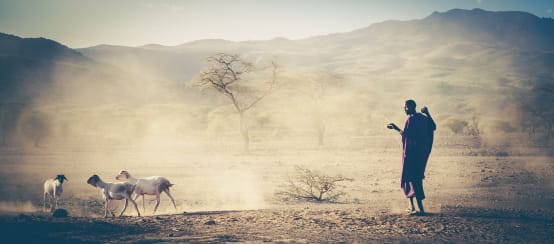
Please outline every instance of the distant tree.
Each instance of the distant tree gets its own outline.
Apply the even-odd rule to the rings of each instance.
[[[295,166],[296,174],[288,178],[280,191],[276,192],[277,196],[288,199],[292,198],[298,200],[304,200],[321,202],[324,201],[336,201],[346,193],[341,190],[342,186],[341,183],[354,180],[339,175],[335,176],[330,176],[323,173],[310,170],[300,166]]]
[[[529,138],[539,139],[537,142],[544,143],[554,143],[554,109],[552,105],[554,102],[554,81],[550,79],[539,79],[526,81],[527,86],[520,88],[514,88],[513,95],[513,100],[517,107],[520,117],[520,121],[518,121],[520,128],[528,133]]]
[[[338,82],[341,78],[337,74],[326,71],[316,71],[305,74],[301,76],[302,81],[302,85],[298,86],[295,86],[297,90],[309,98],[311,102],[311,110],[313,121],[313,125],[316,130],[318,138],[318,145],[323,147],[326,130],[326,123],[323,108],[325,107],[324,98],[327,94],[330,87]]]
[[[239,115],[240,123],[240,132],[244,143],[243,148],[245,152],[249,152],[250,137],[249,136],[249,128],[246,119],[246,112],[251,109],[276,88],[277,71],[278,67],[274,61],[270,63],[271,74],[269,79],[253,75],[254,72],[265,70],[269,67],[257,67],[252,63],[245,60],[238,55],[234,54],[219,53],[207,58],[208,63],[208,67],[199,74],[198,82],[202,87],[214,89],[218,92],[226,96],[232,104]],[[253,79],[265,79],[266,81],[262,83],[258,82],[252,82]]]
[[[554,100],[554,85],[546,81],[543,81],[533,87],[531,93],[532,103],[527,106],[527,110],[526,112],[539,119],[540,123],[536,126],[544,128],[545,136],[549,139],[554,138],[554,110],[551,105]]]
[[[480,121],[478,115],[474,114],[472,117],[470,122],[467,128],[467,133],[472,136],[479,137],[481,136],[480,123]]]
[[[453,133],[457,134],[461,134],[468,125],[469,124],[465,121],[458,119],[452,119],[447,122],[446,125]]]

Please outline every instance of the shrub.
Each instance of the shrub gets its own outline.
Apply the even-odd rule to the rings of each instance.
[[[331,176],[304,168],[299,166],[295,167],[296,174],[288,178],[285,184],[282,186],[282,190],[277,192],[278,196],[285,200],[295,199],[296,200],[303,200],[320,202],[327,201],[332,202],[337,201],[340,197],[346,195],[341,189],[345,187],[340,184],[347,181],[352,181],[352,179],[341,176]]]

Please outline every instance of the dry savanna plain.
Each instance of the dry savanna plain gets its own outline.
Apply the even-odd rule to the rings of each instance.
[[[20,37],[0,32],[0,243],[219,243],[224,242],[339,243],[554,243],[554,47],[554,20],[523,12],[454,9],[444,12],[433,12],[421,19],[384,21],[359,29],[296,40],[281,38],[255,41],[199,40],[172,46],[154,44],[134,47],[106,45],[78,48],[67,47],[59,40]],[[385,128],[391,122],[402,127],[406,118],[403,107],[407,98],[417,101],[417,112],[427,105],[438,127],[424,182],[425,194],[425,216],[410,216],[405,210],[409,203],[400,190],[402,145],[399,134]],[[137,199],[141,217],[130,204],[122,217],[105,217],[101,190],[85,183],[93,173],[110,183],[122,169],[136,177],[163,176],[171,181],[176,210],[164,193],[158,210],[154,215],[155,196],[145,196],[146,211],[142,210],[142,198]],[[68,217],[55,217],[43,203],[43,182],[62,173],[67,178],[58,207],[67,211]],[[316,179],[333,183],[320,188],[332,191],[321,195],[322,201],[305,199],[306,193],[292,189],[314,183]],[[113,201],[108,208],[118,213],[123,207],[122,201]],[[249,150],[242,148],[247,138]]]
[[[519,140],[512,147],[499,150],[479,146],[478,138],[437,132],[433,151],[428,166],[424,183],[427,198],[424,202],[428,214],[424,216],[410,216],[404,211],[408,205],[399,188],[401,164],[401,143],[398,135],[383,128],[382,134],[374,136],[351,136],[327,135],[324,146],[317,146],[317,136],[288,137],[275,135],[262,137],[252,132],[251,153],[240,153],[242,143],[232,137],[209,140],[184,140],[178,144],[141,147],[120,145],[111,147],[72,145],[52,148],[47,145],[33,149],[3,148],[0,154],[0,201],[0,231],[6,243],[44,243],[48,242],[91,243],[204,243],[208,242],[345,243],[405,242],[476,243],[489,242],[512,243],[552,243],[554,239],[554,159],[539,145]],[[103,217],[103,204],[100,191],[85,183],[90,175],[97,174],[106,181],[115,181],[115,175],[124,168],[137,177],[159,175],[167,177],[173,184],[171,191],[176,200],[177,209],[173,208],[167,196],[162,195],[159,211],[153,216],[154,196],[146,196],[146,212],[142,211],[140,197],[137,201],[142,216],[138,217],[133,207],[128,207],[123,217]],[[345,194],[335,201],[308,201],[282,198],[279,194],[290,177],[294,177],[298,166],[329,176],[341,175],[353,180],[341,182],[336,190]],[[64,183],[64,191],[60,206],[68,211],[70,217],[56,218],[42,206],[42,181],[63,172],[69,180]],[[122,203],[118,200],[109,207],[120,212]]]

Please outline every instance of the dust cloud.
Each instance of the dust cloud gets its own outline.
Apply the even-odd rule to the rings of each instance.
[[[332,174],[338,172],[355,180],[344,202],[366,204],[395,195],[399,173],[400,148],[398,136],[384,128],[390,121],[402,126],[405,117],[402,107],[406,99],[415,99],[419,107],[428,106],[438,125],[437,139],[432,157],[491,156],[532,155],[544,152],[535,147],[538,139],[526,130],[531,127],[521,123],[525,110],[516,101],[516,95],[489,94],[502,87],[485,88],[469,81],[485,71],[473,70],[477,73],[468,78],[455,70],[440,74],[427,66],[448,50],[440,50],[419,59],[411,57],[401,62],[387,54],[370,63],[382,63],[372,69],[352,65],[346,70],[326,63],[310,68],[298,67],[300,61],[274,55],[281,62],[277,88],[246,114],[251,146],[250,153],[243,153],[238,114],[227,97],[213,90],[202,90],[190,85],[195,79],[179,82],[161,79],[153,67],[143,74],[138,68],[129,73],[112,67],[83,65],[64,62],[51,73],[52,85],[35,89],[38,94],[31,102],[20,108],[10,135],[4,134],[1,161],[0,211],[36,211],[42,200],[42,181],[59,173],[65,174],[70,180],[64,184],[63,202],[84,214],[94,213],[94,205],[100,198],[98,191],[84,183],[90,175],[97,174],[106,181],[114,181],[116,173],[125,168],[137,178],[158,175],[167,177],[174,185],[171,189],[179,205],[178,211],[257,209],[283,204],[274,200],[273,194],[286,175],[292,173],[296,165],[328,170]],[[449,180],[436,175],[464,177],[453,171],[464,168],[445,169],[438,160],[432,159],[430,171],[441,183]],[[174,212],[167,198],[162,194],[160,213]],[[533,164],[532,173],[549,166],[549,161]],[[147,215],[152,209],[153,199],[150,195],[147,199]],[[423,69],[422,74],[414,75],[416,69]],[[255,86],[259,80],[249,81]],[[440,188],[436,182],[430,186]]]
[[[0,202],[0,212],[5,213],[30,213],[39,211],[39,207],[38,209],[31,201],[26,201],[24,202]]]

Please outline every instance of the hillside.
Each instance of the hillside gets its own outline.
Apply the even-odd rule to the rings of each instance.
[[[271,55],[276,57],[288,68],[299,66],[304,68],[317,67],[330,68],[334,71],[351,71],[353,64],[366,69],[359,71],[365,74],[378,69],[379,65],[395,70],[401,68],[401,64],[422,54],[434,55],[424,62],[433,64],[447,58],[454,59],[449,63],[442,64],[452,67],[456,65],[456,60],[472,61],[472,54],[480,54],[488,56],[486,52],[528,52],[547,53],[554,50],[554,19],[542,19],[524,12],[491,12],[479,9],[469,10],[454,9],[444,13],[436,12],[423,19],[410,21],[387,21],[354,31],[321,36],[300,40],[289,40],[281,38],[263,41],[232,42],[221,40],[202,40],[171,47],[155,46],[146,46],[134,48],[102,45],[78,50],[90,57],[133,70],[141,70],[170,79],[185,80],[192,78],[203,64],[205,57],[216,52],[234,52],[249,56]],[[155,72],[161,69],[167,72]],[[467,65],[481,66],[473,63]]]
[[[221,95],[204,91],[188,85],[205,66],[207,57],[218,52],[237,53],[246,59],[261,63],[274,59],[280,64],[280,82],[287,84],[250,115],[251,125],[263,130],[311,130],[314,103],[302,93],[307,83],[322,81],[317,76],[323,73],[339,78],[332,81],[322,100],[317,103],[327,126],[334,133],[377,133],[386,121],[403,119],[397,108],[406,98],[413,98],[421,104],[430,106],[437,115],[440,126],[448,132],[471,134],[488,134],[496,141],[496,135],[514,132],[554,135],[554,110],[545,105],[553,103],[554,61],[554,20],[542,18],[523,12],[494,12],[477,9],[470,10],[455,9],[442,13],[436,12],[422,19],[407,21],[387,21],[349,32],[338,33],[298,40],[279,38],[262,41],[233,42],[224,40],[201,40],[176,46],[147,45],[140,47],[130,47],[103,45],[74,50],[46,39],[24,39],[7,35],[1,36],[2,87],[3,101],[47,104],[103,104],[123,106],[140,121],[149,120],[151,109],[140,111],[128,106],[155,106],[172,104],[174,112],[156,116],[161,120],[173,124],[170,131],[178,130],[182,133],[191,127],[209,134],[225,131],[227,121],[235,121],[235,115]],[[181,114],[184,125],[167,121],[169,114]],[[151,122],[138,122],[149,128]]]
[[[130,73],[115,66],[99,62],[83,55],[79,52],[52,40],[41,38],[22,38],[11,35],[0,33],[0,145],[5,146],[21,143],[30,138],[37,143],[38,138],[50,137],[52,132],[58,130],[59,119],[80,120],[83,115],[90,112],[74,112],[75,107],[82,111],[108,104],[118,104],[126,107],[138,106],[152,100],[162,102],[166,99],[172,99],[171,92],[159,91],[150,80]],[[146,88],[139,94],[137,87]],[[56,135],[64,138],[68,135]],[[173,88],[176,86],[168,85],[167,87]]]
[[[2,102],[24,102],[29,101],[36,97],[41,90],[46,89],[51,86],[53,81],[50,77],[52,76],[57,63],[67,63],[71,62],[80,64],[82,66],[91,65],[91,60],[85,57],[80,53],[54,41],[42,38],[33,38],[25,39],[10,35],[0,33],[0,83],[1,86],[0,95]]]

